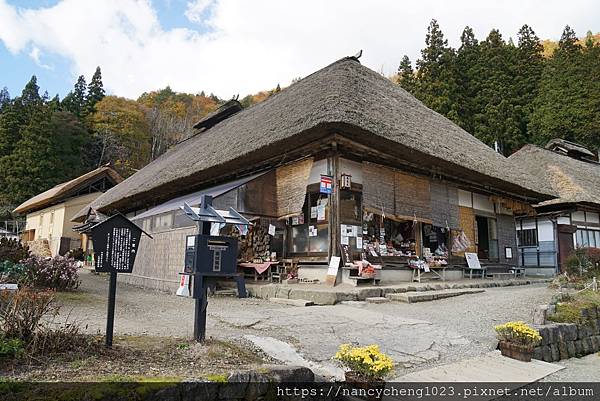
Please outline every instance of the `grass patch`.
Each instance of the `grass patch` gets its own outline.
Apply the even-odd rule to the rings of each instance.
[[[228,381],[228,376],[224,374],[211,374],[206,376],[206,379],[209,381],[217,383],[227,383]]]
[[[559,323],[584,323],[590,318],[586,316],[582,316],[581,311],[584,309],[600,308],[600,292],[596,292],[589,290],[574,294],[569,300],[556,304],[556,312],[548,317],[548,320]]]

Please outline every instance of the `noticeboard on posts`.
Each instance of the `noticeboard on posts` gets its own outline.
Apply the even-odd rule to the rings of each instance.
[[[132,271],[140,240],[142,231],[137,225],[122,215],[117,214],[97,224],[91,228],[92,241],[94,246],[95,262],[95,271],[100,272],[132,273]]]

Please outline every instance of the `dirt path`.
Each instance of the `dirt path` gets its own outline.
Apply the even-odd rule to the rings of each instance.
[[[225,296],[217,296],[209,298],[207,335],[220,339],[233,340],[240,343],[269,342],[275,347],[282,341],[290,345],[306,360],[328,368],[332,366],[330,359],[340,344],[345,342],[376,343],[398,363],[397,374],[422,369],[440,363],[452,362],[490,351],[496,345],[493,325],[510,320],[531,321],[533,306],[549,300],[554,292],[543,286],[519,286],[487,289],[482,293],[417,304],[403,304],[399,303],[296,307],[272,303],[261,299],[241,299]],[[117,291],[115,330],[116,334],[192,337],[194,300],[120,284]],[[66,312],[85,325],[88,333],[104,332],[106,312],[107,277],[90,274],[86,271],[82,273],[81,292],[59,296]],[[288,355],[291,361],[296,359],[296,355]]]

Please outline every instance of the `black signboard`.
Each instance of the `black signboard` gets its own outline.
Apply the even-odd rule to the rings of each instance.
[[[95,262],[95,270],[98,272],[105,272],[110,273],[107,314],[106,346],[111,348],[113,336],[115,303],[117,282],[117,273],[131,273],[132,271],[140,240],[143,230],[124,216],[120,214],[116,214],[101,222],[91,227],[91,236],[94,248]]]
[[[116,214],[91,228],[92,239],[94,248],[95,260],[95,270],[98,272],[108,272],[131,273],[132,271],[142,232],[141,228],[120,214]]]

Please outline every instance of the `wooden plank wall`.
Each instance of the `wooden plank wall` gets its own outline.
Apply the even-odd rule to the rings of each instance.
[[[174,291],[178,288],[180,276],[178,273],[183,271],[185,244],[185,239],[187,235],[192,235],[196,233],[196,227],[186,227],[188,228],[175,229],[156,233],[152,233],[153,239],[151,239],[146,236],[142,235],[138,252],[132,274],[120,274],[118,279],[131,284],[164,291]]]

